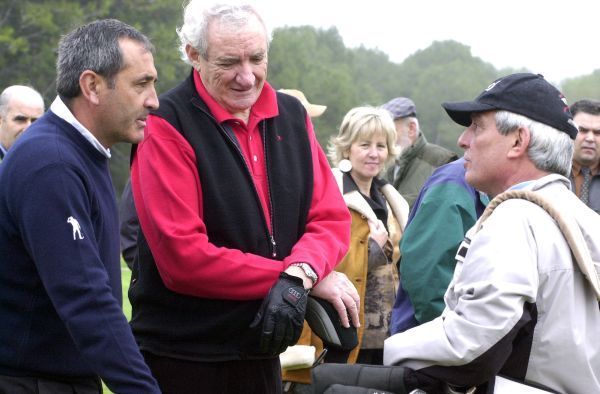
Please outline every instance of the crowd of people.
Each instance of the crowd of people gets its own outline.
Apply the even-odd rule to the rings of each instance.
[[[46,112],[43,97],[30,86],[10,85],[0,95],[0,290],[0,393],[102,393],[104,383],[114,393],[393,393],[478,393],[505,392],[600,393],[600,307],[600,101],[585,98],[569,106],[561,93],[539,74],[517,73],[496,79],[472,101],[442,103],[450,119],[465,128],[457,142],[464,155],[428,142],[420,128],[415,104],[408,96],[349,109],[325,151],[317,141],[311,119],[322,115],[327,106],[311,104],[300,90],[273,88],[266,79],[270,36],[262,17],[251,4],[207,4],[200,0],[191,0],[185,7],[179,32],[181,58],[191,67],[178,86],[157,96],[153,45],[142,32],[116,19],[97,20],[76,28],[59,40],[56,71],[57,96]],[[350,350],[335,349],[304,321],[313,298],[332,307],[331,325],[356,334],[358,344]],[[118,203],[109,173],[110,147],[119,142],[132,143],[131,177]],[[121,257],[132,271],[128,295],[133,309],[129,323],[122,312]],[[303,363],[282,365],[282,356],[296,349],[309,350]]]

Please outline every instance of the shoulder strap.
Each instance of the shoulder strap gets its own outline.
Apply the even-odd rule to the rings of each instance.
[[[526,200],[536,204],[542,208],[556,221],[574,256],[579,268],[592,287],[597,298],[600,302],[600,262],[594,262],[591,256],[582,233],[573,215],[566,215],[564,211],[556,208],[548,199],[537,193],[523,190],[510,190],[497,196],[489,203],[481,217],[476,224],[476,231],[480,230],[483,222],[487,219],[498,205],[507,200],[516,198]]]

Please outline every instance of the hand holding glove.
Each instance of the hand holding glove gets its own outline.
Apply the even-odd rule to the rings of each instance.
[[[287,347],[296,343],[301,335],[309,290],[305,290],[301,278],[282,272],[264,300],[254,320],[249,328],[256,328],[260,326],[261,331],[260,352],[274,356],[283,352]]]

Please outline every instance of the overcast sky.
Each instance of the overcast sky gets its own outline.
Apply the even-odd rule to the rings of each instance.
[[[355,47],[363,43],[367,48],[377,48],[389,55],[390,60],[399,63],[416,51],[427,47],[434,41],[453,39],[470,47],[473,55],[492,64],[498,69],[506,67],[524,67],[533,72],[540,73],[553,83],[560,83],[563,79],[590,73],[600,67],[600,49],[597,41],[600,36],[600,0],[570,0],[566,1],[548,0],[414,0],[410,1],[398,0],[343,0],[254,0],[269,27],[308,25],[325,28],[336,26],[347,47]]]

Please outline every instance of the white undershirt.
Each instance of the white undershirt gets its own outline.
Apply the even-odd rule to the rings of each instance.
[[[79,122],[60,98],[58,95],[50,107],[50,109],[53,113],[65,121],[70,124],[81,133],[83,137],[89,141],[98,151],[108,158],[111,158],[111,154],[109,149],[103,147],[101,143],[97,139],[88,129]]]

